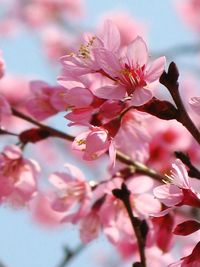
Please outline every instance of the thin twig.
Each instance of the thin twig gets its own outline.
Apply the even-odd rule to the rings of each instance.
[[[64,247],[64,252],[65,254],[63,259],[59,265],[57,266],[59,267],[63,267],[67,266],[69,262],[83,250],[86,246],[82,244],[81,244],[73,251],[71,251],[68,247]]]
[[[146,267],[145,248],[145,240],[147,232],[147,230],[143,237],[143,235],[141,229],[142,222],[136,217],[133,215],[132,208],[130,202],[130,192],[127,187],[125,183],[123,183],[121,187],[121,189],[115,189],[112,191],[115,197],[116,197],[122,201],[128,213],[133,229],[137,240],[138,248],[140,256],[140,263],[137,263],[142,267]]]
[[[47,126],[37,121],[15,109],[12,109],[12,112],[14,116],[18,117],[35,125],[42,129],[46,130],[50,133],[52,137],[58,137],[69,141],[73,141],[74,139],[74,137],[68,134],[63,133],[63,132],[49,126]]]
[[[8,135],[10,135],[18,137],[18,134],[8,131],[4,129],[0,128],[0,135],[5,135],[3,134]]]
[[[159,173],[145,165],[139,162],[135,161],[131,159],[126,155],[119,151],[117,151],[116,156],[117,160],[127,165],[133,166],[135,168],[135,172],[139,174],[143,174],[151,177],[158,181],[166,180],[167,178],[163,175]],[[18,117],[36,125],[42,129],[46,130],[47,131],[51,134],[52,137],[57,137],[65,140],[72,141],[74,140],[74,137],[70,135],[60,131],[56,129],[45,125],[41,123],[34,120],[26,115],[25,115],[18,111],[13,109],[13,115],[17,116]]]
[[[200,144],[200,133],[199,131],[193,122],[190,118],[185,108],[180,95],[179,88],[178,80],[179,74],[176,64],[173,61],[169,66],[168,73],[165,72],[161,75],[160,80],[161,84],[162,84],[167,88],[171,95],[178,110],[178,114],[177,119],[180,123],[182,123],[184,127],[188,130],[198,143]]]

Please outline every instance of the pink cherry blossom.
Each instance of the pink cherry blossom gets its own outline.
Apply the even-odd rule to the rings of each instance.
[[[58,103],[55,99],[53,103],[51,103],[51,99],[53,98],[54,99],[55,94],[60,96],[59,101],[60,106],[63,108],[63,101],[60,100],[60,98],[63,98],[63,94],[65,97],[65,90],[60,88],[61,87],[54,87],[50,86],[46,83],[41,81],[34,81],[30,83],[30,87],[33,94],[33,97],[28,100],[26,106],[26,107],[30,114],[39,120],[43,120],[51,116],[56,114],[59,110],[58,108],[57,110]],[[55,108],[54,103],[54,102],[57,104]]]
[[[41,33],[42,37],[42,41],[44,53],[53,65],[54,64],[58,63],[58,58],[65,55],[67,51],[70,52],[71,50],[71,44],[73,43],[72,38],[67,32],[63,30],[59,27],[55,25],[51,25],[46,27],[45,28]]]
[[[199,15],[200,9],[200,4],[198,0],[185,0],[187,1],[182,1],[178,2],[177,8],[180,13],[182,18],[186,23],[187,24],[193,29],[198,32],[200,32],[200,19]]]
[[[171,167],[171,164],[175,161],[174,154],[174,150],[181,151],[188,151],[189,155],[192,155],[195,150],[193,147],[191,135],[189,134],[181,124],[177,124],[175,120],[168,121],[164,121],[160,119],[150,116],[152,117],[146,118],[146,122],[145,127],[148,132],[150,136],[149,149],[149,157],[146,163],[153,168],[157,169],[164,173],[168,171]]]
[[[51,200],[52,204],[52,208],[56,211],[63,212],[63,216],[62,221],[65,222],[70,222],[75,223],[88,213],[90,209],[91,190],[89,185],[86,181],[81,171],[76,167],[70,164],[66,164],[67,172],[62,172],[64,173],[59,172],[51,174],[49,178],[50,181],[54,186],[57,190],[54,197],[53,196]]]
[[[154,195],[163,203],[167,206],[170,207],[178,205],[179,206],[183,205],[187,205],[196,207],[200,207],[200,193],[199,182],[197,179],[193,178],[189,178],[188,175],[187,171],[184,165],[181,161],[177,159],[174,164],[172,164],[173,169],[170,176],[169,175],[167,180],[171,182],[157,187],[154,190]]]
[[[134,110],[131,110],[125,114],[122,119],[121,122],[120,128],[115,138],[115,146],[116,148],[132,158],[141,162],[145,162],[148,159],[149,155],[149,146],[150,136],[146,128],[146,123],[145,116]]]
[[[94,160],[98,158],[103,154],[109,150],[109,153],[112,165],[115,159],[115,151],[112,139],[107,130],[102,127],[96,127],[92,126],[89,131],[81,133],[81,134],[76,137],[71,147],[75,150],[82,151],[83,155],[83,159],[88,160]]]
[[[34,195],[37,191],[37,185],[36,176],[39,172],[39,168],[36,162],[23,158],[21,150],[16,145],[11,145],[6,147],[0,155],[0,181],[1,185],[0,196],[0,201],[3,202],[7,201],[14,205],[19,206],[26,204]]]
[[[51,228],[57,227],[60,226],[60,222],[63,216],[63,214],[59,212],[56,212],[51,206],[51,200],[50,202],[51,197],[50,194],[45,192],[45,193],[38,192],[38,194],[34,197],[30,203],[29,207],[31,212],[32,219],[42,226],[44,227]]]
[[[8,101],[13,108],[16,108],[21,110],[23,109],[24,111],[24,104],[27,99],[28,98],[30,93],[29,88],[29,79],[23,76],[6,74],[0,81],[0,94],[2,94]]]
[[[106,184],[104,188],[104,192],[107,193],[106,199],[99,212],[99,214],[103,227],[105,233],[109,240],[115,245],[119,244],[125,236],[127,243],[135,243],[135,238],[132,233],[132,226],[126,210],[121,200],[115,198],[112,193],[112,190],[116,188],[120,188],[123,181],[121,178],[116,178]],[[141,219],[148,219],[149,214],[154,211],[159,212],[161,207],[159,201],[153,198],[151,194],[147,192],[152,189],[153,183],[152,179],[145,176],[138,176],[128,180],[126,183],[131,193],[130,197],[130,201],[132,208],[134,216],[135,216]]]
[[[120,47],[120,35],[118,30],[116,26],[110,21],[105,21],[103,29],[103,34],[96,35],[89,33],[83,35],[78,51],[76,51],[68,55],[61,58],[61,62],[63,67],[59,80],[76,80],[80,75],[84,75],[90,73],[95,73],[101,70],[99,66],[94,53],[94,49],[104,48],[108,50],[108,51],[112,51],[117,52]]]
[[[97,96],[107,99],[122,99],[128,96],[131,100],[131,104],[137,106],[141,105],[145,103],[152,98],[152,94],[148,87],[149,85],[158,80],[164,69],[165,61],[165,57],[161,57],[156,60],[150,64],[148,62],[148,51],[145,41],[140,37],[138,37],[130,43],[127,48],[122,50],[122,52],[118,55],[104,48],[99,48],[94,49],[95,57],[97,62],[100,67],[114,83],[110,85],[99,88],[93,93]]]

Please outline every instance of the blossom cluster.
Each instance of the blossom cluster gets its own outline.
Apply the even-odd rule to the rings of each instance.
[[[146,42],[143,37],[130,30],[130,36],[119,20],[105,20],[104,25],[94,33],[88,32],[77,38],[70,52],[63,44],[60,62],[61,68],[57,85],[52,85],[39,79],[29,82],[8,76],[5,69],[5,63],[2,52],[0,57],[0,134],[11,137],[10,145],[6,144],[0,155],[0,205],[8,204],[12,207],[28,207],[35,220],[44,225],[55,227],[67,223],[76,224],[79,229],[81,243],[86,244],[99,237],[102,232],[109,242],[115,246],[124,259],[130,259],[134,262],[133,266],[156,266],[185,267],[200,266],[200,237],[197,231],[200,230],[200,222],[195,214],[200,209],[200,172],[198,168],[200,157],[198,152],[200,141],[199,123],[200,97],[195,93],[182,100],[179,93],[178,72],[175,63],[171,63],[166,71],[166,57],[151,58]],[[65,12],[80,14],[80,1],[37,0],[28,2],[22,6],[20,1],[14,1],[16,14],[13,18],[32,27],[41,27],[57,19],[63,22]],[[86,166],[101,166],[102,171],[97,178],[91,181],[81,169],[70,162],[65,163],[63,171],[58,167],[61,150],[54,149],[52,143],[54,138],[62,139],[65,149],[63,156],[68,152],[79,161],[83,159]],[[62,132],[47,124],[50,118],[64,117],[66,123]],[[178,236],[192,236],[179,246],[181,256],[175,257],[173,252]],[[174,102],[156,97],[162,84],[171,95]],[[29,158],[30,153],[25,153],[34,146],[36,150],[32,154],[37,160]],[[72,135],[67,134],[67,125],[77,134]],[[46,186],[41,186],[41,177],[46,176]],[[44,172],[44,161],[48,166],[48,174]],[[39,12],[36,21],[35,12]],[[184,95],[184,89],[180,92]]]

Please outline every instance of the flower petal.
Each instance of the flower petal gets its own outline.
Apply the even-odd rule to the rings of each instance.
[[[161,57],[152,62],[152,63],[147,70],[146,74],[145,79],[146,82],[151,83],[159,79],[164,70],[166,61],[166,59],[163,55],[163,57]]]
[[[139,106],[144,104],[149,101],[152,97],[153,96],[151,91],[147,89],[143,88],[139,88],[135,90],[132,95],[131,104],[135,106]]]

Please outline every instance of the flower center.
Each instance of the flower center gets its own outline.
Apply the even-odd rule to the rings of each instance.
[[[124,86],[124,84],[126,84],[127,90],[128,95],[131,95],[135,90],[136,89],[143,87],[147,84],[146,83],[144,80],[144,70],[145,66],[139,67],[135,69],[130,68],[127,64],[125,64],[125,68],[121,70],[121,73],[122,75],[120,79]]]
[[[88,42],[86,45],[82,44],[80,46],[79,51],[79,55],[77,55],[81,58],[85,59],[89,59],[90,57],[90,49],[92,46],[96,38],[94,35]]]

